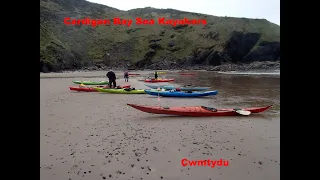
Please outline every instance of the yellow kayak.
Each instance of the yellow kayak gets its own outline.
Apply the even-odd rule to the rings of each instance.
[[[166,74],[168,72],[156,72],[159,74]],[[154,72],[154,74],[155,74],[155,73]]]

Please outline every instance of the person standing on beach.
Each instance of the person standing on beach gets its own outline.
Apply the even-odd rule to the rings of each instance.
[[[154,74],[155,79],[158,79],[158,72],[156,70]]]
[[[114,88],[115,86],[116,88],[116,76],[114,72],[110,69],[110,71],[105,75],[108,77],[109,81],[109,87],[112,88],[112,83]]]
[[[124,75],[125,82],[128,82],[129,76],[129,74],[127,70],[126,72],[125,70]]]

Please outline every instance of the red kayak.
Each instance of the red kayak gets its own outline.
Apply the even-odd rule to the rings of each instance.
[[[140,75],[141,74],[133,73],[129,73],[130,76]]]
[[[224,109],[218,109],[202,106],[198,106],[178,107],[170,107],[150,106],[146,106],[131,104],[126,104],[134,108],[147,113],[158,114],[174,115],[181,116],[205,117],[214,116],[233,116],[241,114],[241,112],[239,111],[250,112],[247,115],[251,113],[259,113],[265,111],[271,107],[273,106],[271,105],[263,107],[256,107],[237,109],[228,108]]]
[[[70,90],[75,91],[91,92],[99,92],[93,87],[69,87]],[[121,88],[130,88],[131,85],[127,85],[125,86],[118,86]],[[109,89],[109,86],[95,86],[97,87]]]
[[[196,73],[178,73],[181,75],[196,75]]]
[[[173,79],[146,79],[143,81],[151,83],[162,82],[171,82],[175,80]]]

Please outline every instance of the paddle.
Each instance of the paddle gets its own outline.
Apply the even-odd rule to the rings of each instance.
[[[235,112],[241,115],[243,115],[247,116],[251,114],[251,112],[246,110],[240,109],[235,108],[235,110],[234,108]]]
[[[245,115],[246,116],[252,114],[250,113],[252,112],[241,109],[236,108],[232,110],[236,111],[235,112],[241,115]],[[218,110],[218,109],[210,107],[202,106],[201,107],[203,108],[210,111],[217,112]],[[225,109],[220,109],[220,111],[229,111],[231,110]]]

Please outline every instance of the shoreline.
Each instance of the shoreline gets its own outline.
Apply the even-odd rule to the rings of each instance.
[[[220,73],[221,72],[230,72],[234,71],[241,72],[262,72],[266,73],[271,72],[275,72],[279,71],[280,73],[280,61],[273,62],[267,61],[265,62],[255,62],[248,64],[236,64],[228,63],[217,66],[208,66],[200,65],[180,67],[167,68],[163,68],[159,67],[158,69],[152,68],[132,68],[116,67],[112,67],[112,68],[107,66],[103,67],[99,66],[83,67],[79,69],[61,70],[62,71],[53,72],[55,71],[49,72],[40,72],[40,74],[59,73],[81,72],[86,72],[105,71],[109,71],[107,70],[112,69],[115,71],[122,71],[126,69],[128,69],[128,71],[152,71],[156,70],[161,71],[174,71],[172,72],[179,71],[211,71]]]
[[[62,78],[90,78],[90,79],[94,78],[105,79],[105,75],[107,71],[103,70],[98,70],[92,71],[86,70],[88,71],[72,71],[58,72],[44,73],[40,73],[40,79]],[[276,77],[280,76],[280,70],[268,71],[245,71],[247,72],[239,71],[227,71],[229,72],[215,71],[217,72],[199,70],[195,70],[192,72],[206,72],[211,74],[212,73],[216,75],[226,75],[247,76],[272,76]],[[142,71],[136,71],[134,72],[141,74],[138,76],[131,76],[131,78],[129,79],[135,78],[133,79],[149,76],[152,74],[154,70],[144,70]],[[169,72],[164,76],[168,76],[172,75],[175,76],[179,75],[179,70],[172,71],[168,70],[162,70],[160,71]],[[123,79],[123,77],[118,73],[122,73],[122,71],[114,70],[114,71],[117,75],[117,79]]]

